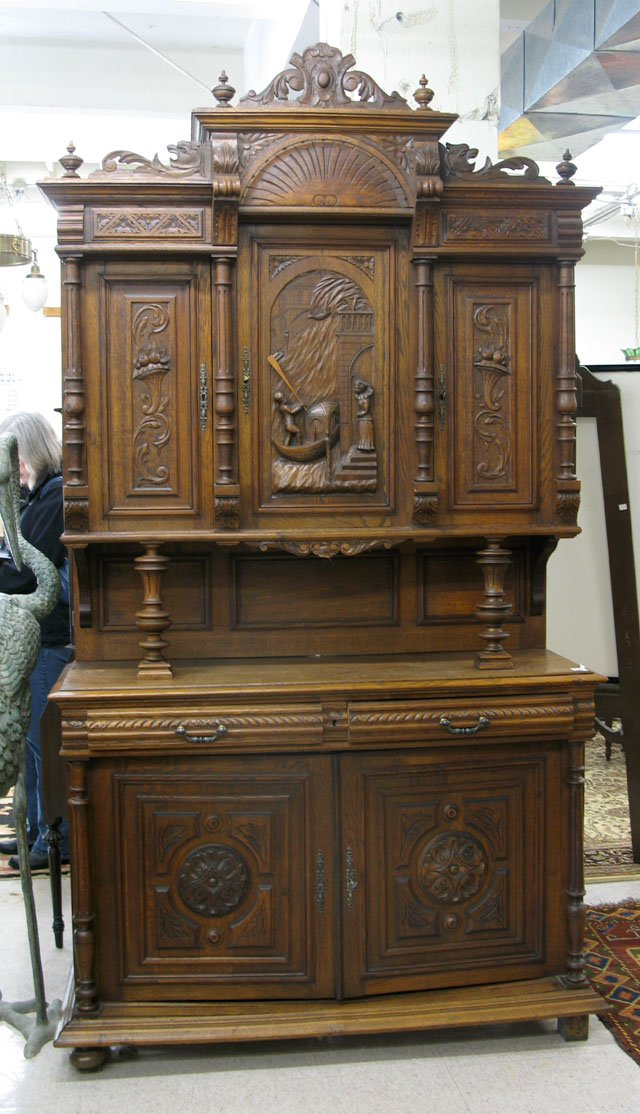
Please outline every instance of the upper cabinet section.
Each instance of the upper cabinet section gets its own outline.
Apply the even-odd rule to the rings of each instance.
[[[199,536],[329,553],[458,533],[575,533],[580,488],[575,472],[575,380],[573,267],[581,252],[581,211],[597,191],[575,188],[568,154],[559,165],[557,186],[542,178],[530,159],[476,166],[477,152],[445,141],[454,117],[429,108],[432,93],[421,78],[414,110],[396,93],[387,93],[338,50],[321,43],[307,49],[261,93],[251,92],[232,107],[234,91],[225,79],[213,90],[217,105],[193,112],[191,138],[170,147],[168,159],[115,150],[86,178],[73,148],[61,159],[65,176],[41,184],[59,210],[58,247],[63,263],[63,345],[66,532],[80,542],[107,534],[117,540]]]

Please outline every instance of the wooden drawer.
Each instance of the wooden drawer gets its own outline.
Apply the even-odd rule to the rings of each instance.
[[[475,737],[482,738],[507,737],[514,739],[526,736],[565,737],[573,730],[575,714],[573,701],[562,694],[558,696],[542,696],[533,699],[487,698],[423,701],[418,700],[350,703],[348,714],[348,739],[350,744],[396,743],[421,742],[430,740],[463,742]]]
[[[83,736],[91,753],[106,751],[111,753],[135,749],[136,753],[169,749],[173,751],[196,750],[232,751],[237,748],[287,749],[321,744],[323,736],[323,717],[321,704],[293,704],[238,709],[223,707],[210,710],[205,709],[189,710],[174,707],[166,710],[145,713],[101,714],[97,710],[84,721],[72,720],[63,721],[65,745],[72,744],[75,736]]]

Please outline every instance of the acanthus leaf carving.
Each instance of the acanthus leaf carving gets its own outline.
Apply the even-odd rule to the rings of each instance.
[[[437,516],[439,501],[439,497],[437,493],[430,494],[418,493],[414,493],[414,503],[413,518],[415,522],[422,526],[427,526],[431,524]]]
[[[296,52],[290,59],[291,68],[281,71],[259,95],[253,89],[239,102],[243,107],[272,105],[285,103],[313,107],[341,107],[353,105],[354,101],[348,94],[357,91],[359,99],[357,103],[369,107],[408,108],[406,100],[395,91],[389,96],[369,75],[361,71],[348,72],[355,64],[355,58],[351,54],[344,56],[340,50],[325,43],[319,43],[306,49],[301,56]],[[290,99],[290,91],[301,95]]]
[[[140,307],[134,315],[132,325],[134,345],[132,379],[141,385],[139,404],[142,415],[135,428],[133,438],[133,455],[138,471],[138,484],[162,485],[168,482],[170,469],[162,456],[162,450],[170,439],[171,429],[167,414],[170,398],[165,385],[165,379],[172,365],[167,347],[158,343],[156,336],[166,330],[169,322],[169,315],[165,307],[157,303],[150,303]]]
[[[380,137],[377,142],[383,150],[387,151],[393,160],[407,176],[410,175],[414,168],[415,155],[414,150],[414,139],[405,135],[392,135]]]
[[[66,497],[64,501],[64,515],[65,529],[69,531],[78,532],[84,532],[88,530],[89,526],[89,507],[87,499],[70,498]]]
[[[467,143],[457,144],[440,145],[441,156],[442,176],[449,181],[455,179],[467,181],[487,180],[516,182],[525,180],[529,185],[533,180],[538,184],[549,185],[549,180],[541,176],[536,162],[528,157],[522,156],[507,158],[495,164],[487,157],[482,167],[476,169],[475,162],[479,152],[477,148],[471,148]],[[523,176],[516,176],[515,171],[524,171]]]
[[[238,496],[225,496],[215,495],[214,505],[215,522],[217,526],[227,529],[234,529],[238,528],[240,520],[240,502]]]
[[[157,154],[151,159],[127,150],[116,150],[109,153],[103,158],[100,170],[93,173],[90,177],[97,177],[103,174],[132,173],[137,175],[168,176],[183,178],[204,176],[204,151],[202,145],[191,141],[183,140],[176,144],[166,146],[171,155],[169,166],[164,164]]]
[[[572,525],[576,523],[580,504],[580,494],[579,490],[558,490],[556,502],[556,515],[559,520],[565,523]]]
[[[479,305],[474,312],[474,328],[478,335],[478,344],[473,359],[474,366],[480,374],[480,385],[475,393],[477,408],[474,418],[474,426],[479,442],[475,465],[476,476],[480,481],[497,480],[507,482],[510,478],[507,473],[512,454],[512,432],[507,419],[505,397],[508,382],[512,372],[510,365],[507,309],[501,305]]]
[[[246,133],[238,135],[238,151],[239,165],[244,168],[257,156],[264,150],[273,145],[280,137],[278,133]]]
[[[299,541],[282,539],[277,541],[264,541],[259,544],[259,549],[264,552],[270,549],[284,550],[298,556],[314,556],[329,559],[339,555],[348,556],[355,556],[374,549],[382,548],[389,549],[393,543],[385,539],[361,541]]]
[[[519,239],[527,241],[535,240],[544,241],[550,238],[548,217],[543,213],[530,213],[526,214],[512,213],[502,213],[498,215],[488,214],[475,215],[471,214],[447,214],[446,232],[448,240],[473,241],[491,239]]]

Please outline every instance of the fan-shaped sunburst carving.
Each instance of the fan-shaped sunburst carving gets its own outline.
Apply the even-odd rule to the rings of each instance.
[[[245,191],[244,202],[256,205],[394,207],[408,207],[409,201],[402,184],[379,156],[338,141],[328,140],[285,149],[250,181]]]

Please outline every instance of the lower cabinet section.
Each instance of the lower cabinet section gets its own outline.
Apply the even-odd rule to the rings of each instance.
[[[286,756],[236,755],[154,765],[149,759],[99,763],[91,774],[90,797],[108,803],[108,813],[95,813],[93,874],[96,882],[98,986],[105,997],[186,999],[344,997],[538,976],[562,969],[567,951],[566,904],[567,791],[566,747],[551,742],[523,747],[499,745],[351,754]],[[112,876],[114,887],[99,884]]]
[[[582,1018],[602,1006],[583,975],[583,740],[592,728],[594,676],[544,652],[517,660],[509,675],[489,678],[464,660],[449,658],[261,664],[249,690],[244,662],[186,667],[168,682],[143,689],[125,668],[72,664],[52,695],[60,709],[63,755],[68,764],[74,943],[74,984],[56,1043],[85,1050],[114,1043],[158,1043],[391,1031],[543,1017]]]

